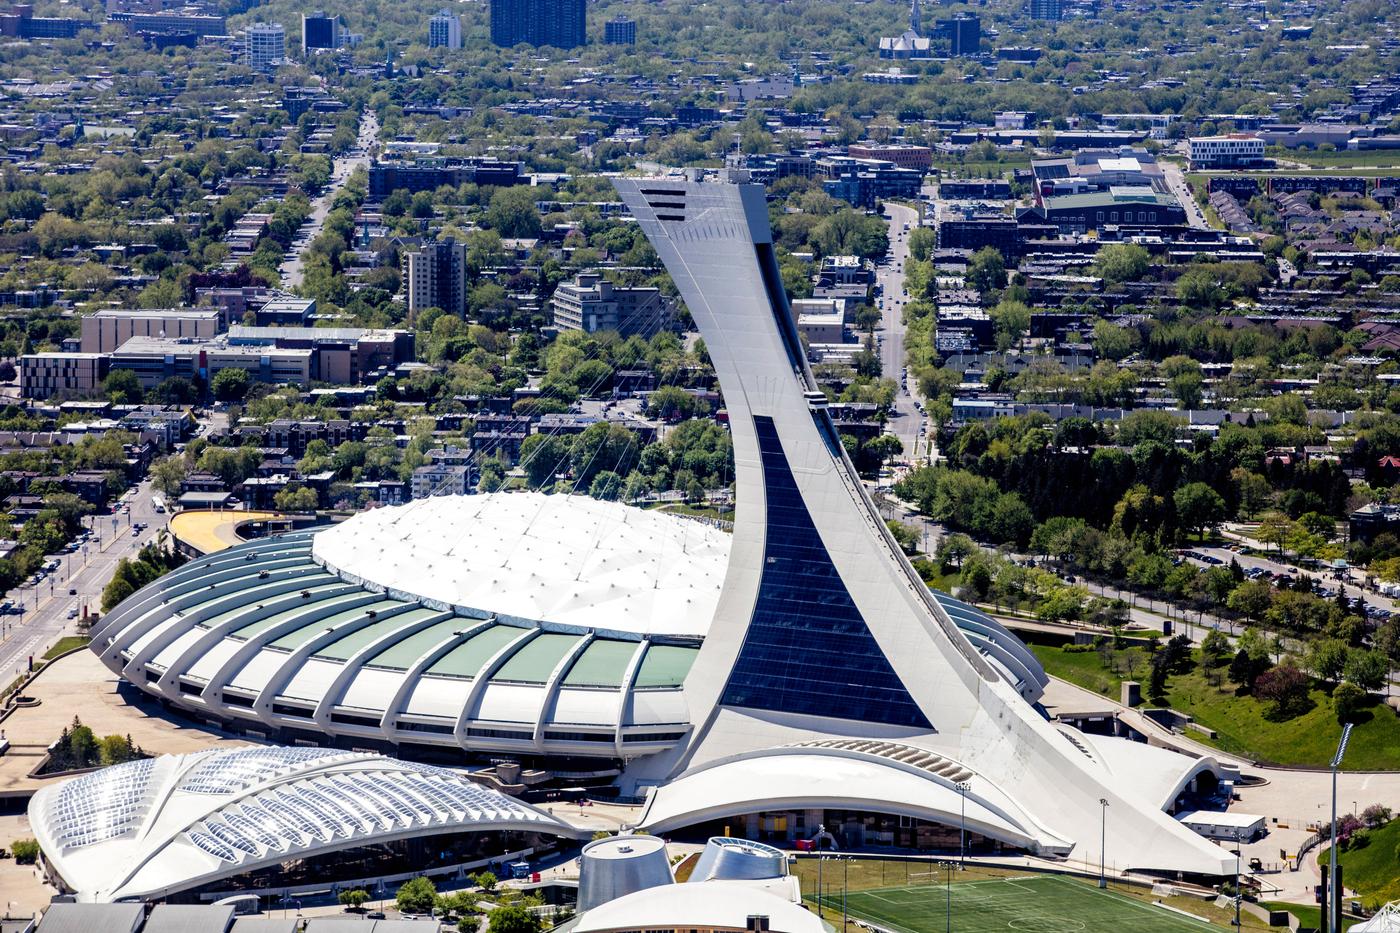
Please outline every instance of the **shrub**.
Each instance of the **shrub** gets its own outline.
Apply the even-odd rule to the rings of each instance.
[[[337,897],[339,903],[351,910],[359,910],[370,898],[369,893],[362,889],[354,889],[340,892]]]
[[[1367,691],[1348,681],[1337,685],[1333,692],[1333,705],[1338,722],[1343,724],[1354,721],[1367,704],[1368,698]]]
[[[425,877],[418,877],[405,882],[398,890],[396,896],[396,902],[398,910],[404,913],[411,913],[422,914],[430,912],[436,903],[436,888],[432,881]]]
[[[36,862],[40,849],[36,840],[31,838],[13,841],[11,850],[17,864],[32,864]]]

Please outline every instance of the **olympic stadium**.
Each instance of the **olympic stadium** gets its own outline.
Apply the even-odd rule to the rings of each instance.
[[[128,600],[94,631],[94,644],[110,667],[170,704],[254,737],[292,742],[333,736],[338,744],[461,763],[463,752],[514,752],[541,766],[569,769],[569,759],[610,759],[602,769],[676,745],[691,728],[682,688],[714,615],[729,556],[731,535],[706,523],[579,496],[499,494],[428,499],[367,513],[328,530],[257,540],[190,563]],[[995,621],[947,596],[938,596],[964,632],[1029,702],[1038,698],[1047,678],[1030,651]],[[579,767],[601,770],[594,760]]]
[[[109,667],[174,708],[255,739],[470,767],[508,758],[543,780],[599,786],[636,803],[639,829],[785,839],[839,836],[843,844],[1008,849],[1077,863],[1202,876],[1233,872],[1235,859],[1170,816],[1184,794],[1221,776],[1217,762],[1123,739],[1084,734],[1048,719],[1037,704],[1048,678],[1026,647],[990,617],[926,587],[893,539],[847,459],[801,348],[783,293],[761,187],[658,179],[617,179],[617,189],[673,277],[705,340],[724,394],[734,446],[736,515],[732,533],[701,522],[581,497],[515,493],[426,500],[360,515],[339,525],[251,542],[192,562],[134,594],[94,628],[92,647]]]

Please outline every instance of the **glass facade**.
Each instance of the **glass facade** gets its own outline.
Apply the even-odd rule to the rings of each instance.
[[[771,417],[754,416],[763,470],[766,506],[765,566],[747,635],[723,693],[722,704],[730,706],[923,728],[931,725],[911,697],[879,647],[836,570],[801,497]]]

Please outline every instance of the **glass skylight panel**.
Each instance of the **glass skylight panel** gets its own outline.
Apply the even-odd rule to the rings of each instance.
[[[243,813],[269,833],[285,839],[293,846],[301,847],[307,840],[298,827],[301,821],[293,814],[284,814],[280,807],[275,811],[267,806],[265,801],[259,800],[242,804]]]
[[[431,820],[435,819],[437,815],[435,811],[420,799],[400,787],[383,776],[375,775],[365,777],[366,782],[391,798],[396,799],[407,805],[415,812]]]
[[[146,808],[145,792],[155,763],[153,758],[116,766],[75,779],[61,786],[46,814],[52,832],[70,847],[80,847],[123,835],[138,822]]]
[[[258,798],[261,806],[285,825],[295,829],[300,835],[325,841],[329,838],[328,832],[318,821],[310,819],[295,809],[289,806],[279,797],[271,795],[264,795]]]
[[[247,838],[241,833],[224,824],[212,821],[205,821],[202,825],[203,829],[219,841],[233,848],[255,856],[259,854],[259,846],[252,840]]]
[[[187,838],[196,846],[202,850],[224,861],[233,862],[238,860],[237,852],[233,848],[205,833],[197,831],[187,832]]]
[[[340,834],[322,814],[316,813],[315,807],[311,807],[292,793],[283,792],[283,790],[272,790],[263,801],[263,806],[271,809],[275,804],[296,815],[299,821],[296,827],[320,839],[328,839]]]
[[[316,791],[340,802],[344,807],[357,813],[367,828],[388,827],[398,822],[391,813],[377,812],[372,805],[368,805],[363,795],[348,792],[339,784],[330,780],[324,780],[308,786],[314,787]]]
[[[240,809],[230,809],[221,812],[220,816],[230,827],[245,837],[269,849],[281,851],[286,847],[286,840],[244,814]]]
[[[345,757],[347,753],[330,749],[287,747],[255,747],[217,753],[207,758],[188,772],[181,784],[181,791],[204,794],[232,794],[277,777],[292,773],[307,763],[329,758]]]

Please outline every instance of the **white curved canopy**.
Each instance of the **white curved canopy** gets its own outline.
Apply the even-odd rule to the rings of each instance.
[[[497,830],[576,836],[575,831],[549,814],[473,782],[458,772],[364,753],[312,748],[260,746],[159,757],[110,767],[39,790],[30,803],[28,815],[46,859],[82,901],[108,901],[131,897],[159,897],[278,863],[391,840],[437,834]]]

